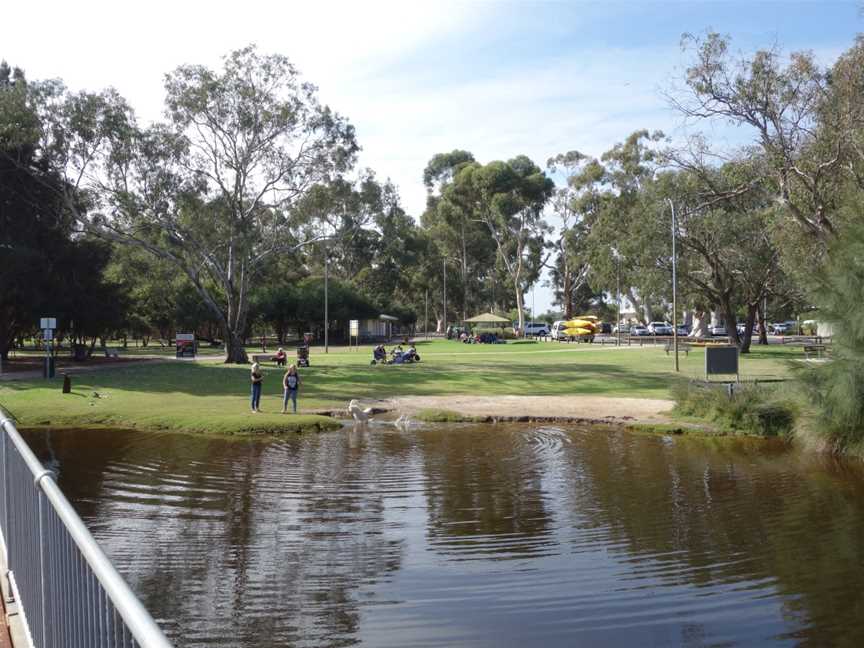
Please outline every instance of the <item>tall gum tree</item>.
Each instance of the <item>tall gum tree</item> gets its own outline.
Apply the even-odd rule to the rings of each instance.
[[[498,258],[505,270],[512,289],[518,314],[518,328],[524,332],[524,293],[528,284],[535,281],[544,262],[545,236],[549,229],[542,217],[544,208],[554,192],[554,182],[526,156],[519,156],[506,162],[494,161],[484,165],[475,162],[462,166],[454,176],[453,182],[444,189],[444,200],[460,204],[471,212],[471,219],[486,226],[497,249]]]
[[[249,314],[251,285],[274,257],[312,242],[297,238],[302,226],[293,208],[314,185],[327,182],[352,167],[358,150],[352,125],[318,101],[316,87],[304,81],[285,56],[259,54],[253,46],[226,55],[222,71],[216,72],[199,65],[182,65],[165,77],[167,122],[140,129],[129,106],[112,90],[95,95],[71,94],[57,84],[47,86],[42,96],[43,144],[67,179],[89,200],[87,209],[77,211],[83,225],[116,242],[142,247],[186,275],[223,327],[227,363],[247,362],[242,340]]]

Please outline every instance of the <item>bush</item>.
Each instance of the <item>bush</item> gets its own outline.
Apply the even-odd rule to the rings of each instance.
[[[672,393],[676,402],[675,413],[701,418],[714,422],[721,430],[737,434],[752,434],[762,436],[788,435],[792,432],[796,418],[796,410],[792,403],[781,399],[776,390],[766,386],[742,384],[733,385],[730,396],[728,385],[707,384],[700,382],[683,382],[673,386]]]
[[[807,445],[840,453],[864,455],[864,301],[861,296],[864,283],[864,224],[857,222],[849,224],[833,243],[826,258],[826,264],[817,275],[817,287],[812,293],[821,318],[830,324],[833,332],[831,361],[811,369],[804,384],[814,406],[814,412],[801,420],[797,435]]]

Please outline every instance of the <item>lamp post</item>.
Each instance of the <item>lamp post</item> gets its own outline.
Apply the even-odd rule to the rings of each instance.
[[[621,347],[621,332],[620,328],[621,324],[621,302],[620,279],[620,257],[616,249],[615,251],[616,267],[616,294],[617,316],[616,330],[617,346]]]
[[[446,339],[447,331],[447,301],[446,278],[446,257],[442,258],[443,280],[443,331]]]
[[[677,270],[676,247],[676,220],[674,203],[671,199],[667,198],[671,211],[672,258],[672,313],[674,364],[676,373],[680,371],[679,363],[678,348],[677,311]]]
[[[328,292],[329,272],[329,251],[325,242],[324,255],[325,266],[324,271],[324,340],[325,354],[329,354],[329,296]]]

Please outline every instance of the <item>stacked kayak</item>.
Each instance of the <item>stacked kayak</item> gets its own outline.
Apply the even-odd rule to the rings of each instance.
[[[594,316],[580,316],[573,319],[566,321],[564,325],[564,333],[568,336],[572,337],[587,336],[593,336],[599,331],[599,319]]]

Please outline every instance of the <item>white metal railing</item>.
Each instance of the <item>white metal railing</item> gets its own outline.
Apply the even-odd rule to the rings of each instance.
[[[44,468],[22,438],[11,419],[0,408],[0,537],[8,571],[9,581],[31,645],[37,648],[172,648],[169,641],[103,552],[57,485],[52,472]]]

